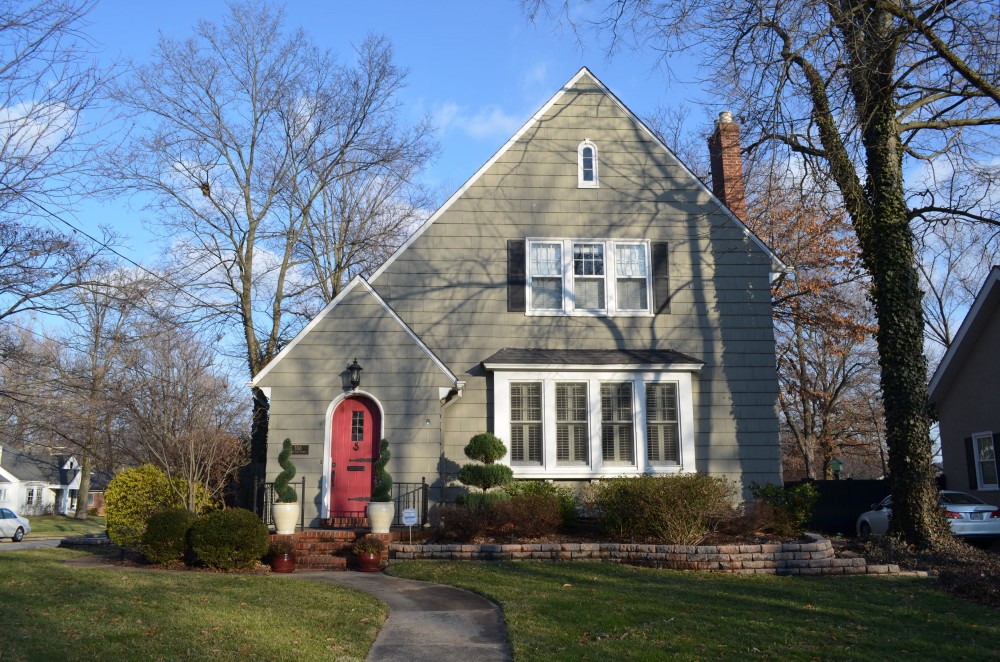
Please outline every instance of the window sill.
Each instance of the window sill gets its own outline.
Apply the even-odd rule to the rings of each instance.
[[[645,317],[650,318],[656,316],[650,311],[620,311],[612,313],[607,312],[585,311],[540,310],[529,310],[524,313],[527,316],[552,317],[589,317],[598,318],[621,317]]]

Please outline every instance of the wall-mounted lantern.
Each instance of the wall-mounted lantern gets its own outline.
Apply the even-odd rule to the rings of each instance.
[[[352,364],[348,367],[350,383],[352,390],[356,390],[361,384],[361,373],[363,369],[358,363],[356,357]]]
[[[840,460],[836,458],[832,458],[830,465],[835,480],[840,480],[843,468],[843,464]]]

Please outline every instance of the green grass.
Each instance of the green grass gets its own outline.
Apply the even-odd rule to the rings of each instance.
[[[90,516],[86,521],[62,515],[29,516],[31,531],[30,536],[65,536],[104,533],[106,528],[104,517]]]
[[[931,587],[929,579],[910,577],[876,577],[802,578],[766,576],[748,576],[656,570],[609,564],[397,562],[390,566],[391,575],[454,585],[485,595],[502,605],[516,660],[699,660],[712,659],[755,660],[993,660],[1000,648],[1000,622],[996,612],[952,597]]]
[[[363,660],[387,615],[387,608],[373,597],[341,587],[280,577],[110,568],[82,568],[63,563],[87,553],[60,549],[38,549],[0,553],[0,657],[4,660],[163,660],[167,659],[228,660]]]

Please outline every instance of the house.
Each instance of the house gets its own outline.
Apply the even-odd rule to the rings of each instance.
[[[1000,411],[995,394],[1000,388],[1000,307],[1000,267],[994,265],[930,381],[929,394],[938,414],[942,459],[948,488],[967,491],[987,502],[1000,506],[1000,480],[997,463],[997,450],[1000,446]]]
[[[35,455],[0,446],[0,506],[9,508],[22,515],[60,514],[70,515],[75,514],[81,474],[79,462],[72,456]],[[100,514],[103,510],[103,495],[110,477],[100,472],[92,472],[88,508],[96,508]]]
[[[711,141],[716,196],[589,70],[584,67],[367,280],[355,278],[250,383],[270,398],[268,481],[278,473],[277,455],[283,438],[293,440],[295,466],[305,480],[305,520],[311,526],[362,515],[371,490],[371,464],[382,436],[388,440],[397,495],[426,478],[432,504],[453,499],[464,447],[473,435],[488,430],[504,440],[515,476],[577,485],[607,477],[699,471],[728,477],[745,487],[752,481],[781,483],[770,277],[786,268],[731,209],[744,214],[737,124],[725,112]]]

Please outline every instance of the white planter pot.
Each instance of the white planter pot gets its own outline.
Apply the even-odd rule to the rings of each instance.
[[[272,504],[272,512],[277,534],[287,535],[295,533],[295,529],[299,519],[299,504],[296,502],[292,503],[276,503]]]
[[[392,521],[394,517],[394,502],[369,502],[367,509],[367,514],[372,533],[389,533]]]

